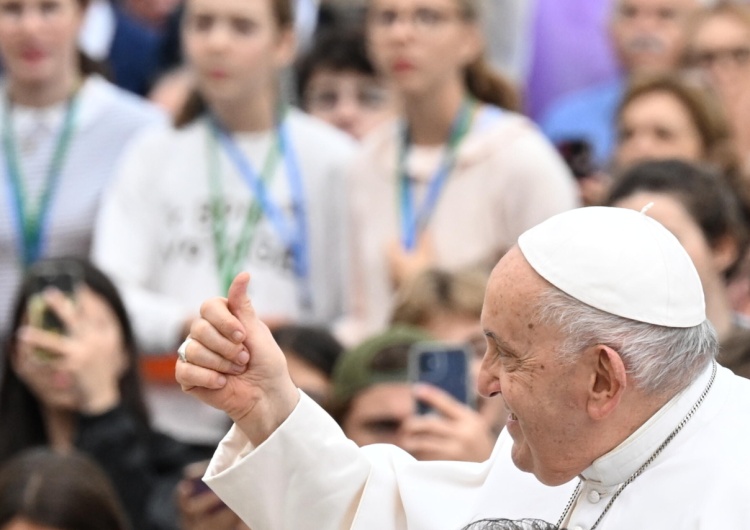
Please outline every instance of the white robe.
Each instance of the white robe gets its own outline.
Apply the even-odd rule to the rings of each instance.
[[[529,517],[556,524],[579,480],[554,488],[542,485],[533,476],[516,470],[510,458],[511,439],[504,431],[487,463],[418,462],[395,447],[380,445],[358,448],[344,437],[338,426],[305,395],[288,419],[262,444],[255,449],[235,426],[219,446],[204,480],[254,530],[321,530],[347,528],[366,530],[458,530],[474,521],[491,517],[513,519]],[[597,529],[634,530],[666,529],[737,530],[750,527],[750,382],[720,367],[714,385],[700,408],[682,430],[645,471],[620,494]],[[583,488],[565,526],[572,530],[589,530],[617,489],[652,455],[691,409],[704,390],[711,373],[710,367],[687,389],[675,397],[628,439],[582,472]]]

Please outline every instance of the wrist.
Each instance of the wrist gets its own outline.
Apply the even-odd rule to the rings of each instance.
[[[267,394],[257,402],[253,408],[241,417],[231,419],[248,438],[253,445],[257,447],[270,437],[272,433],[282,425],[295,409],[300,399],[299,391],[289,378],[283,384],[275,386],[273,392]]]

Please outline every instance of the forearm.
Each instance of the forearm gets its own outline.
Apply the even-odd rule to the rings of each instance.
[[[272,530],[291,529],[330,530],[350,527],[370,469],[370,463],[353,442],[347,440],[334,421],[305,395],[286,421],[260,446],[254,446],[236,425],[219,447],[206,474],[206,481],[230,508],[234,510],[250,527]]]

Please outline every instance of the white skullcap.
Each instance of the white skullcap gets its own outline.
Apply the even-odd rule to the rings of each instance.
[[[607,207],[588,207],[573,210],[557,215],[528,230],[519,237],[518,245],[526,260],[539,275],[556,287],[579,301],[611,314],[634,320],[663,326],[684,328],[699,325],[706,319],[703,289],[697,272],[690,257],[676,238],[658,222],[644,214],[631,209]]]

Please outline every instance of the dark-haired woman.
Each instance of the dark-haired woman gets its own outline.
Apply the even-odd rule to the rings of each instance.
[[[110,480],[96,463],[82,453],[60,453],[44,448],[37,448],[23,452],[0,466],[0,530],[131,530]]]
[[[294,54],[293,16],[290,0],[187,0],[182,28],[186,57],[196,77],[198,91],[188,102],[176,127],[145,135],[135,142],[122,161],[116,182],[105,200],[97,228],[94,258],[121,286],[140,340],[148,351],[175,351],[203,298],[225,293],[233,276],[241,270],[249,270],[254,278],[252,292],[255,308],[266,321],[301,321],[328,324],[342,313],[341,272],[338,265],[343,261],[342,182],[344,167],[353,149],[353,142],[338,130],[297,110],[283,107],[278,95],[279,74]],[[208,407],[199,408],[177,388],[161,386],[153,395],[156,425],[183,440],[199,445],[215,445],[227,429],[225,416]]]
[[[75,260],[49,260],[39,263],[49,267],[60,267],[78,279],[73,301],[58,291],[44,292],[43,303],[54,311],[66,329],[65,335],[44,329],[34,316],[39,298],[31,298],[37,287],[36,268],[32,268],[16,298],[11,337],[3,359],[0,398],[0,463],[31,447],[46,446],[59,451],[79,450],[91,456],[105,471],[114,485],[134,529],[164,529],[173,527],[175,515],[172,492],[181,474],[182,467],[193,459],[185,446],[150,429],[139,380],[137,348],[124,306],[115,288],[106,276],[86,262]]]
[[[548,217],[577,205],[575,184],[555,151],[528,120],[511,111],[518,105],[511,87],[489,69],[484,59],[479,0],[369,0],[367,26],[370,55],[379,73],[392,85],[401,104],[401,118],[372,133],[351,173],[352,243],[350,284],[352,319],[339,328],[339,336],[350,345],[386,325],[395,286],[410,275],[431,265],[452,270],[481,262],[494,262],[513,244],[520,233]]]
[[[640,210],[650,204],[648,215],[661,223],[675,235],[685,248],[695,266],[703,286],[707,319],[711,321],[722,344],[746,326],[733,311],[727,289],[727,280],[736,269],[747,248],[747,228],[743,221],[739,202],[720,175],[697,165],[677,160],[643,161],[627,170],[615,181],[606,204],[610,206],[622,207]]]
[[[112,172],[112,162],[135,132],[147,125],[159,122],[164,118],[154,107],[119,89],[94,73],[93,64],[81,55],[77,47],[77,38],[88,0],[0,0],[0,57],[4,70],[0,93],[0,292],[11,293],[18,283],[25,268],[40,258],[67,255],[87,256],[99,197]],[[0,298],[0,336],[7,331],[10,307],[10,295]]]

